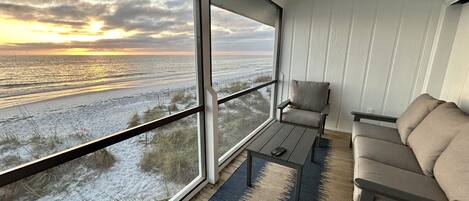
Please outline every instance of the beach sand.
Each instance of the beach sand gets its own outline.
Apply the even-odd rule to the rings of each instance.
[[[142,114],[147,110],[162,104],[168,104],[173,93],[180,91],[193,94],[195,99],[196,95],[195,80],[183,80],[173,81],[169,79],[166,83],[159,82],[157,86],[150,83],[143,84],[133,81],[122,83],[115,83],[103,86],[77,89],[69,89],[65,91],[31,95],[30,99],[22,99],[26,103],[19,105],[10,105],[6,102],[1,104],[5,107],[0,110],[0,133],[14,133],[21,139],[30,138],[33,130],[43,136],[49,137],[58,134],[60,138],[66,138],[79,132],[83,132],[92,139],[95,139],[126,129],[129,121],[135,113]],[[140,136],[133,138],[106,148],[116,157],[116,163],[109,169],[96,175],[92,175],[93,180],[84,182],[81,180],[89,180],[89,172],[83,171],[78,173],[78,177],[73,179],[77,186],[72,186],[65,191],[43,196],[37,200],[84,200],[88,199],[109,200],[153,200],[164,199],[182,189],[184,185],[163,181],[160,175],[142,172],[138,164],[145,150],[145,145],[139,142]],[[36,159],[27,151],[29,144],[0,152],[0,158],[16,155],[21,155],[23,159],[30,161]],[[58,151],[78,145],[83,142],[70,140],[56,149],[38,153],[43,157]],[[218,86],[241,79],[246,81],[255,77],[231,77],[229,81],[222,82],[214,81]],[[1,171],[11,167],[1,167]],[[224,80],[221,76],[219,80]],[[10,103],[15,103],[14,99]]]

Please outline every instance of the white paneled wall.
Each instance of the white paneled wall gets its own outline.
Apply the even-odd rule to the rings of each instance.
[[[284,26],[281,63],[282,100],[286,99],[289,93],[290,79],[331,82],[331,113],[328,119],[326,128],[344,131],[351,131],[352,123],[351,111],[365,111],[393,115],[399,115],[413,98],[420,94],[423,90],[431,53],[435,38],[441,7],[443,3],[439,0],[288,0],[284,12]]]
[[[467,112],[469,112],[469,5],[465,5],[462,11],[452,50],[448,67],[441,95],[441,99],[442,98],[446,100],[455,102]]]

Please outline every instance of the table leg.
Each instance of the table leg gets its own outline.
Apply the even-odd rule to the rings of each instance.
[[[252,159],[251,152],[249,151],[247,151],[247,186],[250,187],[252,186],[251,182],[252,166]]]
[[[318,141],[319,143],[318,138],[316,138],[312,146],[311,155],[311,162],[314,162],[315,154],[316,148],[319,147],[318,143]]]
[[[296,187],[295,200],[298,201],[299,201],[300,197],[301,186],[302,174],[302,168],[301,166],[297,168],[297,174]]]

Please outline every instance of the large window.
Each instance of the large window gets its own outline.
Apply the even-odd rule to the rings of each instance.
[[[156,120],[199,105],[197,88],[196,44],[193,0],[103,1],[20,1],[0,0],[0,92],[0,172],[97,139]],[[192,116],[130,139],[76,160],[17,183],[0,189],[0,200],[32,199],[59,200],[69,200],[68,195],[78,199],[82,195],[84,200],[127,200],[131,199],[158,200],[169,198],[202,173],[199,170],[199,141],[197,115]]]
[[[274,41],[275,31],[274,27],[260,23],[256,21],[215,6],[211,6],[212,32],[212,83],[219,97],[226,97],[236,93],[268,82],[273,80],[273,71]],[[218,156],[222,157],[257,128],[270,118],[271,105],[272,87],[269,86],[242,96],[219,105],[219,122],[220,144]]]
[[[208,182],[217,182],[218,167],[272,117],[275,92],[274,50],[275,26],[280,15],[278,7],[266,0],[146,0],[138,1],[124,0],[28,1],[0,0],[0,99],[0,200],[180,200],[195,193],[194,189]],[[213,99],[207,100],[213,92],[212,86],[218,95],[218,111]],[[210,151],[219,148],[218,153]]]

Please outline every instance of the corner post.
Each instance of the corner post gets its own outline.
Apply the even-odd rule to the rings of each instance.
[[[206,168],[207,174],[206,174],[208,182],[215,184],[219,178],[218,149],[219,145],[218,122],[218,96],[212,86],[211,59],[211,32],[210,34],[211,26],[210,0],[199,0],[200,24],[200,42],[201,56],[203,71],[203,84],[205,115],[206,152]]]

